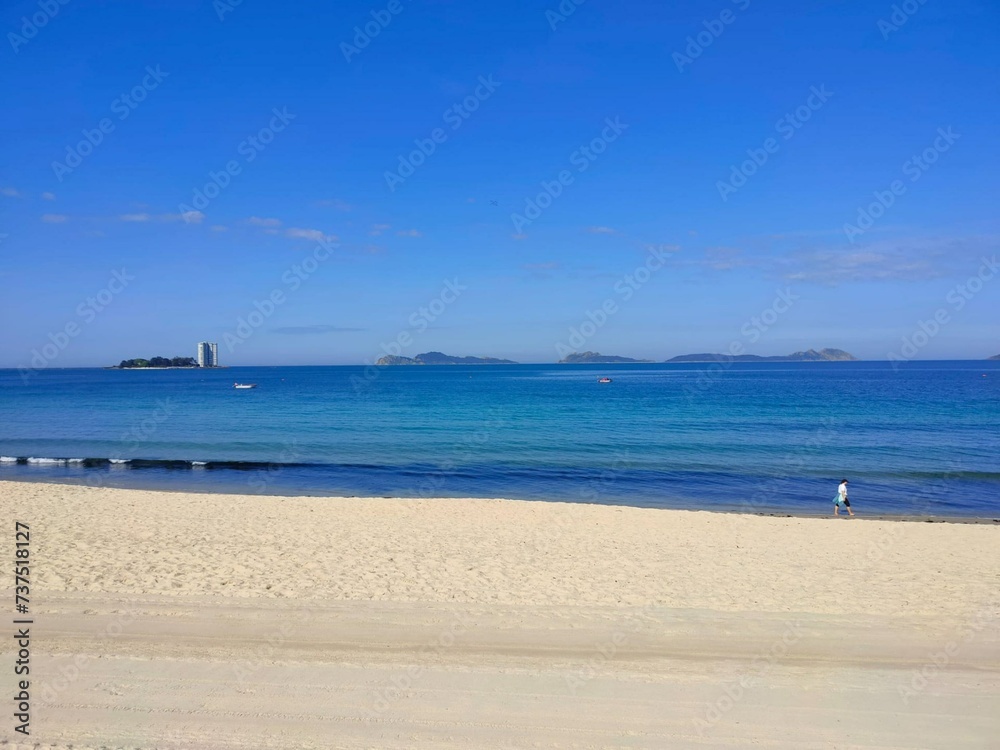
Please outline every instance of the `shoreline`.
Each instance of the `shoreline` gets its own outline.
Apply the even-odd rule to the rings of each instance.
[[[854,600],[873,611],[949,610],[958,591],[995,592],[1000,566],[1000,534],[996,524],[907,522],[826,516],[801,517],[524,500],[468,498],[364,498],[175,492],[0,481],[0,510],[67,545],[36,554],[52,568],[54,587],[38,580],[42,589],[206,593],[274,596],[264,584],[279,581],[289,596],[334,594],[334,598],[466,601],[495,600],[541,604],[622,603],[733,609],[784,607],[785,587],[814,586],[797,592],[823,611],[839,612]],[[193,541],[205,562],[198,575],[174,581],[167,573],[182,562]],[[841,588],[837,578],[852,573],[870,578],[866,586]],[[335,575],[308,574],[324,558]],[[938,600],[932,593],[944,586],[950,598]],[[969,572],[994,567],[993,577]],[[887,564],[891,569],[876,577],[871,574]],[[886,550],[893,552],[891,561],[877,557]],[[491,570],[483,580],[477,570]]]
[[[463,500],[523,503],[539,503],[545,505],[588,506],[688,513],[709,513],[724,516],[742,516],[762,518],[818,519],[862,521],[1000,526],[1000,509],[997,516],[983,516],[896,514],[886,513],[866,514],[856,508],[853,519],[844,512],[839,518],[832,513],[789,512],[784,510],[748,510],[719,508],[673,507],[643,505],[609,502],[507,497],[447,496],[432,498],[419,496],[342,494],[262,493],[251,492],[235,493],[226,489],[186,488],[135,486],[92,485],[84,481],[62,480],[56,478],[4,477],[0,470],[0,483],[21,483],[79,487],[93,489],[112,489],[121,491],[216,496],[244,495],[248,498],[356,500],[398,500],[403,501],[426,500]]]

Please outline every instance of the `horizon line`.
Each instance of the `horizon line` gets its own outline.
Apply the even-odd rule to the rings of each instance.
[[[34,371],[91,369],[112,370],[222,370],[240,367],[391,367],[454,367],[458,366],[479,367],[501,367],[539,365],[575,365],[598,366],[647,365],[672,364],[676,365],[716,363],[735,358],[723,355],[723,359],[678,361],[664,360],[650,360],[630,362],[583,362],[537,361],[494,363],[421,363],[409,365],[365,363],[341,364],[319,363],[281,364],[240,364],[205,367],[196,366],[188,367],[145,367],[121,368],[116,365],[83,365],[60,367],[53,366]],[[981,362],[1000,361],[992,358],[911,359],[896,363],[889,359],[817,360],[799,360],[769,361],[766,357],[782,355],[758,355],[764,358],[759,361],[732,362],[736,364],[827,364],[876,363],[907,364],[913,362]],[[0,371],[20,371],[21,367],[0,367]]]

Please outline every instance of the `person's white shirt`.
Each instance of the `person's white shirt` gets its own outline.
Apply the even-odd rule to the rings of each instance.
[[[846,500],[848,493],[847,482],[842,482],[839,486],[838,490],[839,494],[841,500]]]

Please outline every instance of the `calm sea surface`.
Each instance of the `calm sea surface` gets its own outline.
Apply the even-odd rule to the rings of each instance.
[[[67,481],[94,485],[272,494],[503,497],[666,507],[828,513],[840,478],[850,478],[852,505],[863,514],[922,514],[1000,517],[1000,362],[920,362],[894,370],[885,362],[703,365],[322,367],[231,368],[219,370],[114,371],[83,369],[42,371],[24,383],[17,371],[0,369],[0,479]],[[233,390],[233,381],[259,383],[255,390]],[[613,377],[613,384],[597,384],[601,375]]]

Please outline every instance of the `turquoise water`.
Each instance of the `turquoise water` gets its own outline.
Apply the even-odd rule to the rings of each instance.
[[[98,485],[278,494],[508,497],[669,507],[828,513],[840,478],[849,478],[854,508],[866,514],[1000,515],[1000,362],[913,362],[896,371],[887,363],[848,363],[699,364],[590,366],[294,367],[143,371],[80,369],[42,371],[24,383],[16,370],[0,371],[0,479],[70,481]],[[255,390],[233,390],[233,381],[259,383]],[[602,374],[614,378],[610,385],[596,383]]]

